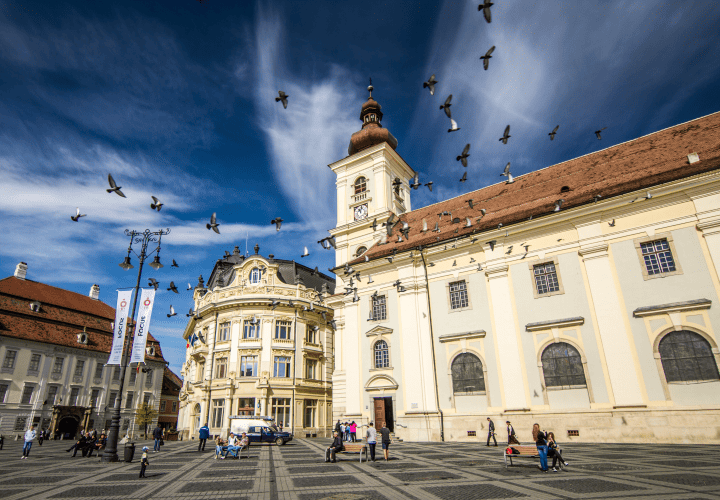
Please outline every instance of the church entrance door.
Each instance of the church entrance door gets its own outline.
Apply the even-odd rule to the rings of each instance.
[[[394,419],[392,401],[392,397],[382,397],[380,398],[374,398],[374,407],[375,425],[377,429],[381,428],[384,421],[390,431],[394,432]]]

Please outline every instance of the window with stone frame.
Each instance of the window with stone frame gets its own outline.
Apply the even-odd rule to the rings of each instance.
[[[213,399],[212,415],[211,426],[215,428],[223,427],[223,424],[225,400],[223,399]]]
[[[129,390],[126,394],[125,409],[132,409],[133,407],[134,392]]]
[[[367,182],[366,178],[361,176],[355,181],[354,186],[354,194],[359,194],[365,192],[367,189]]]
[[[477,356],[471,353],[460,353],[453,361],[451,368],[453,387],[453,393],[457,394],[468,393],[481,393],[486,391],[482,362]]]
[[[305,399],[304,402],[304,418],[303,427],[308,428],[312,428],[316,426],[316,418],[318,402],[317,400],[309,400]]]
[[[306,332],[305,339],[306,343],[312,344],[316,344],[317,342],[317,333],[315,329],[315,325],[309,324],[308,324],[306,328]]]
[[[143,394],[143,402],[145,405],[149,405],[152,395],[152,394],[147,392]]]
[[[255,414],[255,398],[239,398],[237,405],[237,415],[243,415],[250,416]],[[175,407],[173,406],[173,413],[175,411]],[[176,404],[173,401],[173,405]]]
[[[119,366],[115,366],[117,367],[114,367],[112,378],[115,381],[119,381],[120,379],[121,369]]]
[[[112,391],[109,395],[108,402],[108,408],[111,409],[115,408],[115,406],[117,398],[117,393]]]
[[[554,388],[565,389],[586,387],[586,380],[581,356],[575,347],[565,342],[555,342],[546,347],[541,356],[545,385],[548,388]]]
[[[244,323],[243,334],[243,339],[255,339],[259,338],[259,325],[253,323],[253,320],[246,319],[243,323]]]
[[[8,391],[9,387],[9,383],[0,383],[0,403],[4,403],[7,401],[5,401]]]
[[[130,371],[129,380],[129,384],[131,385],[135,385],[137,376],[137,368],[131,367]]]
[[[378,295],[376,296],[371,296],[372,320],[377,321],[383,321],[387,319],[386,295]]]
[[[538,296],[555,292],[559,292],[560,288],[556,267],[554,262],[549,262],[547,263],[539,264],[533,266],[533,270],[536,290]]]
[[[658,349],[665,376],[668,383],[687,383],[711,381],[720,379],[720,374],[716,360],[709,342],[698,333],[682,330],[669,333],[660,341]]]
[[[77,360],[76,362],[74,374],[74,378],[81,378],[83,377],[85,361],[83,360]]]
[[[28,366],[28,374],[35,374],[39,373],[39,369],[42,356],[41,354],[34,353],[31,355],[31,359],[30,362]]]
[[[274,356],[274,366],[273,377],[278,378],[290,378],[290,357],[286,356]]]
[[[379,340],[373,345],[374,357],[374,364],[375,368],[387,368],[390,366],[389,355],[389,348],[387,342],[383,340]]]
[[[219,332],[217,340],[219,342],[226,341],[230,340],[231,322],[226,322],[219,325]]]
[[[216,360],[215,371],[215,379],[227,378],[227,358],[221,358]]]
[[[97,379],[102,379],[103,373],[104,365],[102,362],[98,361],[99,362],[96,362],[94,378]]]
[[[58,376],[62,375],[64,364],[64,359],[66,358],[59,357],[55,358],[53,366],[52,374]]]
[[[276,320],[275,339],[289,340],[291,335],[291,330],[292,322],[284,320]]]
[[[177,403],[178,402],[174,401],[172,403],[172,411],[173,413],[177,411]]]
[[[239,376],[244,377],[258,377],[258,356],[241,356],[240,365],[240,369]]]
[[[92,407],[97,408],[99,403],[99,399],[100,391],[99,389],[93,389],[91,393],[90,402],[90,403]]]
[[[464,280],[449,283],[450,305],[451,309],[459,309],[468,307],[469,303],[467,291],[467,286]]]
[[[80,389],[77,387],[72,387],[71,392],[69,400],[69,406],[77,406]]]
[[[20,404],[28,405],[31,404],[34,391],[35,388],[34,385],[25,385],[23,391],[21,399]]]
[[[290,412],[291,412],[291,398],[272,398],[272,410],[271,414],[278,425],[282,423],[287,426],[291,420]]]
[[[316,380],[317,376],[317,368],[318,364],[317,360],[311,359],[306,359],[306,368],[305,379]]]
[[[675,261],[673,257],[671,249],[667,238],[657,240],[640,244],[640,247],[646,269],[648,275],[654,275],[676,271]]]
[[[250,271],[249,278],[249,283],[252,284],[256,284],[260,283],[262,274],[259,268],[254,268]]]
[[[27,418],[29,417],[24,416],[20,416],[16,418],[14,429],[13,428],[14,432],[20,432],[26,430],[25,428],[27,423]]]
[[[145,376],[145,386],[149,388],[150,387],[151,387],[153,383],[154,371],[153,369],[148,368],[146,373]]]
[[[160,404],[160,408],[159,411],[161,412],[165,412],[166,410],[166,400],[161,400]]]
[[[12,372],[14,369],[17,355],[17,351],[13,350],[7,350],[5,354],[5,358],[4,358],[2,366],[2,370]]]
[[[49,406],[51,406],[55,405],[59,388],[59,386],[55,385],[50,385],[48,388],[47,402]]]

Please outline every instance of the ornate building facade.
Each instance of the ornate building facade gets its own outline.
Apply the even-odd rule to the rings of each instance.
[[[19,263],[14,276],[0,280],[0,418],[0,433],[6,435],[21,435],[30,425],[50,430],[51,438],[74,437],[79,429],[108,429],[112,411],[119,394],[120,366],[106,366],[112,343],[115,309],[99,300],[99,286],[93,285],[86,296],[27,279],[27,264]],[[147,402],[158,408],[165,363],[159,343],[149,334],[146,359],[146,370],[126,369],[125,398],[121,403],[121,435],[135,433],[135,410],[140,403]]]
[[[320,299],[334,292],[335,279],[292,261],[275,259],[273,255],[262,257],[256,244],[255,255],[242,256],[237,248],[216,263],[206,286],[201,278],[194,292],[195,309],[183,335],[187,342],[186,360],[181,371],[184,383],[180,396],[179,430],[183,439],[197,436],[198,428],[207,423],[214,435],[228,436],[231,415],[270,415],[286,430],[301,436],[328,436],[331,428],[334,333],[330,323],[333,319],[333,311]]]
[[[511,420],[521,440],[529,440],[534,421],[566,440],[603,442],[720,442],[720,307],[720,112],[618,145],[417,210],[411,210],[409,182],[416,173],[395,151],[397,144],[381,126],[380,106],[371,98],[362,107],[363,129],[352,137],[347,157],[329,166],[337,176],[337,226],[329,232],[336,237],[337,286],[349,286],[349,275],[359,272],[363,279],[356,284],[359,301],[336,295],[328,302],[335,310],[338,338],[333,376],[334,417],[344,420],[387,422],[398,436],[411,440],[485,440],[488,416],[499,422]],[[391,217],[399,222],[388,232],[383,225]]]

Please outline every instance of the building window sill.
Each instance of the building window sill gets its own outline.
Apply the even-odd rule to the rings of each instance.
[[[546,387],[546,390],[551,391],[567,390],[576,389],[585,389],[588,387],[585,385],[574,385],[570,386],[558,386]]]
[[[39,376],[39,371],[28,371],[27,374],[27,376],[31,377],[35,377]]]
[[[4,373],[13,374],[14,372],[14,368],[4,368],[4,367],[0,369],[0,373]]]
[[[457,396],[484,396],[487,394],[486,391],[475,391],[473,392],[456,392],[452,395]]]
[[[369,370],[370,372],[383,371],[392,371],[393,369],[393,367],[377,367]]]

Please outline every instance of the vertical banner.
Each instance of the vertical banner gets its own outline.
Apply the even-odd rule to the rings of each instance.
[[[126,326],[130,300],[132,295],[132,290],[126,291],[118,291],[118,296],[115,319],[113,337],[113,341],[110,356],[107,365],[120,365],[121,361],[124,344],[126,330]]]
[[[154,302],[155,289],[143,289],[140,301],[140,307],[135,328],[132,352],[130,363],[136,362],[140,363],[145,361],[145,351],[150,320]]]

